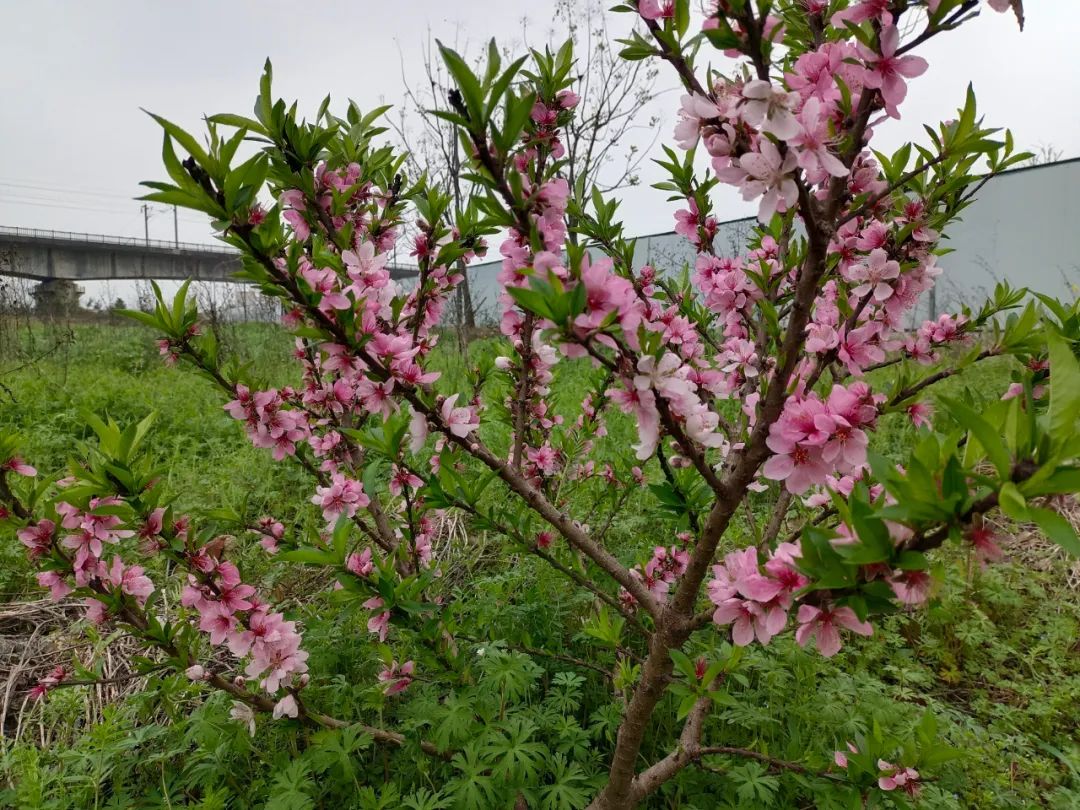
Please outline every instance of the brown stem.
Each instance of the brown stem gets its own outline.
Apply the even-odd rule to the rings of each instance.
[[[967,367],[950,367],[931,375],[908,387],[897,392],[888,402],[890,406],[899,404],[922,391],[926,388],[963,371]],[[977,362],[1000,355],[1000,349],[993,348],[985,350],[976,356],[972,362]]]

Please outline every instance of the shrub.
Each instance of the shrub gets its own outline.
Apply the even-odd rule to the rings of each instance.
[[[845,700],[872,701],[872,691],[838,677],[779,716],[755,701],[754,664],[779,647],[788,666],[767,675],[804,691],[822,656],[876,654],[901,631],[896,615],[912,617],[954,567],[947,547],[987,565],[1001,555],[988,514],[1034,523],[1073,554],[1080,541],[1054,504],[1080,488],[1075,425],[1080,399],[1078,310],[1001,285],[986,306],[902,328],[936,278],[941,237],[987,178],[1023,160],[1008,134],[984,126],[971,91],[954,120],[927,129],[929,142],[887,155],[868,148],[876,122],[898,115],[910,81],[927,69],[918,47],[974,17],[977,1],[823,3],[711,2],[700,33],[690,33],[689,0],[617,6],[644,26],[624,42],[623,58],[667,61],[687,89],[661,189],[686,202],[675,227],[696,249],[692,278],[667,276],[636,262],[613,199],[566,182],[560,132],[574,114],[573,58],[568,47],[503,64],[494,45],[479,75],[449,48],[441,53],[457,86],[442,117],[458,128],[478,191],[464,206],[402,172],[403,158],[379,142],[381,110],[334,115],[325,103],[311,122],[273,95],[268,63],[253,117],[211,115],[206,144],[161,117],[168,182],[151,182],[148,199],[203,211],[244,258],[243,277],[282,303],[303,381],[275,388],[222,356],[185,289],[150,313],[128,313],[159,331],[164,361],[185,364],[217,386],[255,445],[308,473],[319,527],[207,508],[199,521],[177,511],[145,446],[152,423],[89,418],[98,442],[62,475],[38,476],[7,440],[0,489],[7,513],[53,596],[84,598],[90,622],[119,624],[146,644],[146,671],[168,668],[234,700],[233,718],[256,729],[256,713],[321,729],[270,775],[275,807],[308,806],[326,774],[360,806],[627,808],[661,795],[684,806],[707,806],[711,772],[723,772],[730,805],[759,806],[813,796],[820,806],[873,806],[946,793],[926,781],[955,754],[940,742],[933,712],[893,723],[839,722]],[[440,360],[438,318],[464,271],[500,233],[503,352],[468,368]],[[273,604],[267,584],[237,566],[237,534],[259,544],[277,562],[315,568],[327,592],[303,611]],[[718,256],[710,198],[721,183],[758,202],[759,224],[745,257]],[[566,581],[569,603],[555,608],[506,591],[500,570],[529,558]],[[1008,391],[940,398],[937,421],[925,396],[937,384],[998,358],[1009,361]],[[360,787],[353,759],[372,745],[398,751],[413,768],[381,796]],[[483,559],[445,571],[434,550],[447,519],[492,539]],[[775,746],[726,744],[718,713],[746,728],[787,723]],[[874,431],[903,417],[920,431],[910,450],[870,451]],[[389,253],[408,233],[418,272],[413,286],[395,284]],[[544,621],[573,617],[596,650],[582,659]],[[740,60],[731,75],[700,67],[710,45]],[[59,667],[35,688],[42,697],[72,675]],[[611,533],[632,500],[647,518]],[[808,733],[808,705],[838,722]],[[899,18],[918,13],[921,22],[901,44]],[[580,390],[560,389],[562,368],[573,368]],[[333,645],[366,630],[371,646]],[[551,674],[534,657],[566,667]]]

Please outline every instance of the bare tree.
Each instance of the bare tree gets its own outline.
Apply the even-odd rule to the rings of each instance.
[[[609,45],[616,40],[608,26],[604,5],[598,0],[558,0],[551,24],[544,32],[531,28],[527,20],[522,20],[522,38],[524,46],[542,49],[571,40],[576,60],[577,79],[573,88],[580,98],[576,115],[563,134],[567,163],[566,176],[572,187],[587,192],[595,187],[605,192],[639,184],[639,170],[659,137],[659,117],[646,111],[653,99],[657,69],[651,61],[623,61]],[[413,84],[404,58],[400,61],[406,100],[391,125],[409,152],[408,166],[414,174],[426,173],[429,179],[450,194],[459,205],[472,191],[462,174],[464,156],[454,126],[436,116],[437,111],[449,112],[448,93],[452,85],[429,30],[423,50],[423,80]],[[455,322],[467,332],[475,328],[478,308],[466,276],[453,303]],[[454,49],[467,54],[469,43],[453,42]],[[521,50],[518,43],[511,43],[504,56]]]
[[[572,42],[578,66],[577,94],[581,97],[577,112],[567,128],[565,138],[568,162],[567,177],[572,187],[588,190],[595,186],[604,192],[639,184],[638,170],[659,138],[659,116],[645,112],[655,96],[654,88],[658,70],[652,60],[624,61],[610,46],[616,39],[609,29],[604,4],[595,0],[557,0],[552,29],[547,34],[548,43]],[[530,39],[527,25],[524,32],[526,45]]]
[[[461,176],[463,166],[459,140],[454,127],[436,116],[435,112],[449,112],[448,91],[452,85],[441,60],[436,55],[435,41],[429,29],[423,48],[424,80],[418,85],[412,85],[406,72],[405,59],[401,57],[402,82],[405,88],[405,102],[398,110],[398,120],[390,124],[406,148],[407,166],[415,176],[426,174],[433,185],[442,189],[453,196],[455,207],[459,207],[468,191]],[[464,333],[476,329],[476,309],[472,300],[467,273],[464,278],[458,287],[452,304],[454,321],[459,333],[459,340],[464,341]]]
[[[1027,161],[1025,165],[1030,166],[1037,166],[1051,164],[1059,161],[1065,156],[1063,152],[1052,144],[1040,144],[1031,150],[1033,154],[1031,158]]]

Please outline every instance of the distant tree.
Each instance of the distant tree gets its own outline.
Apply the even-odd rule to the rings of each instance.
[[[1026,164],[1028,166],[1037,166],[1050,164],[1060,161],[1064,155],[1063,151],[1050,144],[1040,144],[1033,150],[1033,154]]]
[[[526,47],[533,49],[553,48],[551,43],[570,43],[565,52],[578,55],[570,67],[570,99],[576,101],[575,115],[568,117],[560,136],[566,162],[565,175],[572,188],[588,191],[595,187],[606,193],[640,183],[639,169],[659,137],[659,116],[642,112],[655,97],[656,65],[650,61],[628,61],[620,58],[603,4],[595,0],[557,0],[551,26],[544,32],[523,23],[522,38]],[[406,99],[393,126],[402,142],[409,147],[408,165],[416,175],[426,173],[431,184],[452,194],[457,207],[474,191],[465,171],[466,160],[456,128],[438,116],[452,111],[448,96],[453,85],[429,33],[423,52],[424,79],[414,85],[401,62]],[[478,308],[466,279],[458,288],[453,305],[457,322],[470,329],[475,327]],[[493,44],[485,55],[491,64]],[[463,52],[468,44],[454,43]],[[503,56],[518,49],[507,49]]]

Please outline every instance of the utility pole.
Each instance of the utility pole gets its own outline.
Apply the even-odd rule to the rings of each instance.
[[[179,248],[178,227],[178,218],[177,207],[174,203],[173,207],[174,219],[174,239],[175,245],[177,249]]]
[[[144,236],[146,244],[149,245],[149,233],[148,226],[150,211],[148,204],[144,203],[141,207],[144,218]]]

